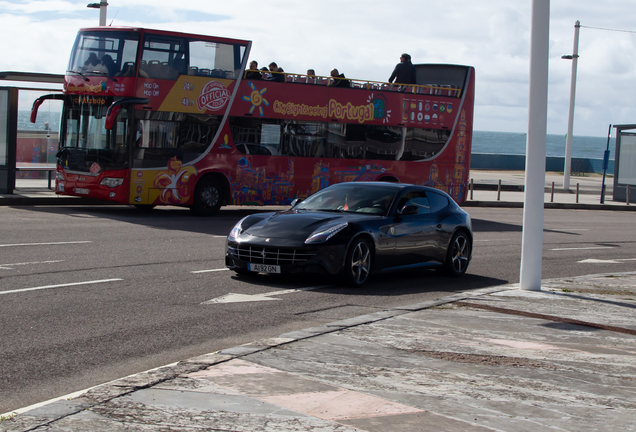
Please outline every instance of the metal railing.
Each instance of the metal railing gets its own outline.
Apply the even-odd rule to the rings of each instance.
[[[432,95],[461,98],[461,89],[455,86],[449,85],[427,84],[408,84],[392,83],[368,80],[363,80],[351,78],[330,77],[322,76],[309,76],[304,74],[300,74],[281,72],[264,72],[251,70],[247,70],[244,73],[243,79],[250,79],[246,75],[251,72],[258,72],[272,76],[276,74],[283,75],[283,81],[279,82],[328,86],[332,86],[336,80],[343,80],[351,82],[349,88],[383,91],[389,91],[428,95]],[[263,81],[276,81],[269,78],[262,78]]]

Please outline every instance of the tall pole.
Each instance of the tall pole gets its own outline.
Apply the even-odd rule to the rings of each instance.
[[[578,52],[579,38],[580,20],[575,22],[573,53],[571,57],[572,63],[570,97],[567,134],[566,141],[565,158],[564,173],[563,188],[568,191],[570,187],[571,159],[572,149],[573,129],[575,98],[577,72]]]
[[[100,4],[100,21],[99,25],[102,26],[106,26],[107,12],[107,7],[108,3],[105,1],[101,1]]]
[[[530,60],[529,107],[529,112],[526,155],[526,170],[522,238],[522,248],[520,272],[520,288],[524,290],[541,290],[541,276],[544,212],[544,198],[546,151],[548,84],[549,34],[550,0],[532,0],[532,14]]]

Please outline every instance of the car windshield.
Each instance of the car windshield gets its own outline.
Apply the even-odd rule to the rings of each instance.
[[[372,185],[359,182],[361,183],[341,184],[330,187],[316,193],[294,207],[297,210],[328,211],[333,211],[363,213],[379,215],[385,215],[387,214],[398,191],[396,188],[379,186],[376,184]]]

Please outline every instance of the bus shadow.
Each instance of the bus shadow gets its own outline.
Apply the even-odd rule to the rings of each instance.
[[[149,211],[143,211],[131,206],[112,206],[84,206],[54,207],[36,206],[32,207],[16,206],[22,210],[59,215],[65,215],[71,218],[84,218],[91,217],[104,219],[163,230],[191,232],[219,236],[227,236],[238,220],[250,214],[275,211],[276,210],[259,207],[250,207],[242,208],[238,207],[222,208],[216,216],[210,217],[198,217],[192,214],[188,208],[178,207],[159,207]]]

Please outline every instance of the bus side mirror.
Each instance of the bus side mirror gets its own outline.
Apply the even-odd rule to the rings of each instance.
[[[108,108],[105,124],[105,129],[108,130],[112,130],[112,129],[120,110],[121,110],[121,106],[119,105],[115,105]]]
[[[31,112],[30,117],[30,122],[32,123],[36,123],[37,116],[38,110],[41,105],[44,101],[44,99],[40,98],[39,98],[34,101]]]

